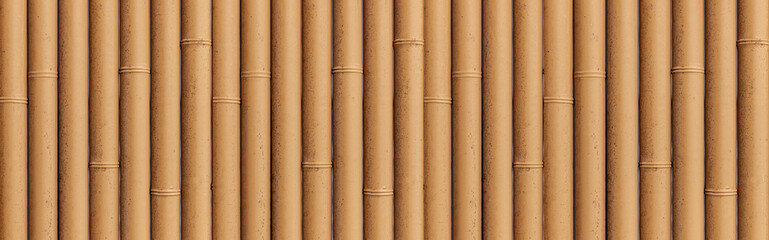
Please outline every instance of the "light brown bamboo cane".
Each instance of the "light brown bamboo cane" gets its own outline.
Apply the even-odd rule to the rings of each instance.
[[[27,69],[27,0],[18,1],[0,1],[0,54],[0,63],[3,69],[0,73],[0,118],[2,122],[0,126],[0,166],[0,181],[2,185],[0,191],[0,239],[26,239],[28,223],[27,208],[27,126],[27,106],[28,102],[26,73]]]
[[[606,127],[607,165],[606,188],[607,206],[607,239],[623,239],[630,240],[639,238],[639,153],[639,105],[639,82],[638,51],[639,45],[638,26],[639,16],[638,1],[614,0],[607,2],[607,58],[606,111],[607,123]]]
[[[58,239],[87,239],[89,235],[89,204],[88,155],[89,151],[88,140],[88,87],[88,18],[89,6],[87,0],[59,0],[59,14],[58,31],[59,70],[58,115],[58,171],[59,182],[58,211]]]
[[[544,192],[543,196],[544,220],[544,239],[573,239],[573,124],[573,103],[574,105],[572,76],[573,50],[572,42],[573,0],[544,0],[543,5],[544,22],[543,26],[544,68],[544,96],[543,100],[544,122],[543,128],[544,146]]]
[[[212,152],[211,143],[211,105],[212,101],[211,84],[211,1],[203,0],[182,0],[181,17],[181,90],[181,130],[182,145],[181,158],[182,176],[181,180],[182,186],[182,239],[210,239],[212,235],[212,194],[211,187],[212,181],[211,156]]]
[[[213,239],[238,239],[240,235],[240,113],[240,60],[239,56],[240,30],[239,22],[240,4],[239,0],[213,1],[213,30],[213,41],[217,42],[212,46],[213,54],[212,125],[212,154],[213,184],[212,188],[213,196]]]
[[[738,239],[769,239],[769,228],[763,227],[769,224],[769,206],[765,203],[769,195],[769,162],[767,158],[769,154],[769,125],[769,71],[767,67],[769,63],[769,2],[758,0],[738,0],[738,30],[737,45],[739,53],[738,64],[738,164],[739,175],[738,180],[739,195],[738,200]]]
[[[482,109],[481,96],[481,2],[469,0],[454,0],[452,4],[452,96],[453,100],[452,113],[452,236],[457,239],[481,239],[482,222],[481,195],[482,188],[481,177],[481,158],[482,154],[481,143],[481,113]]]
[[[152,30],[151,39],[151,94],[150,98],[151,154],[151,235],[152,239],[181,239],[181,183],[180,154],[181,149],[180,132],[180,122],[181,116],[180,101],[181,97],[180,80],[180,4],[180,0],[167,0],[165,1],[151,1],[151,26]]]
[[[332,77],[331,73],[332,65],[332,0],[315,0],[313,1],[302,1],[302,65],[303,69],[302,82],[302,187],[303,216],[302,227],[303,239],[332,239],[332,173]]]
[[[241,240],[270,239],[270,216],[271,212],[270,203],[271,196],[270,187],[271,172],[270,151],[270,121],[271,117],[270,70],[270,0],[241,1],[241,93],[242,97],[241,116],[241,187]]]
[[[640,52],[640,105],[639,109],[640,117],[640,160],[639,165],[640,171],[640,238],[646,240],[671,239],[671,233],[671,110],[671,84],[670,80],[671,52],[671,3],[667,0],[640,0]]]
[[[120,191],[119,152],[119,92],[120,88],[118,78],[119,58],[119,1],[115,0],[89,1],[89,59],[90,63],[89,76],[89,150],[90,190],[89,198],[90,204],[89,235],[90,239],[118,239],[120,231],[119,216]]]
[[[424,183],[425,239],[431,240],[450,239],[451,235],[451,143],[451,111],[452,107],[451,88],[451,0],[424,0],[424,35],[425,39],[424,56],[424,145],[425,149],[424,166]]]
[[[605,239],[605,169],[605,155],[606,151],[605,138],[605,85],[606,75],[604,63],[605,59],[605,0],[576,0],[574,4],[574,85],[575,106],[574,113],[574,189],[575,239],[579,240],[594,239]]]
[[[704,0],[682,0],[673,2],[673,64],[672,70],[673,101],[672,105],[673,111],[672,121],[673,131],[673,238],[678,239],[704,239],[704,233],[704,153],[704,38]]]
[[[53,0],[29,0],[28,5],[28,19],[34,19],[28,22],[28,95],[29,99],[28,114],[28,145],[29,157],[28,161],[29,211],[28,238],[32,240],[52,240],[57,239],[57,144],[57,55],[57,2]]]
[[[301,1],[297,0],[273,1],[271,12],[272,33],[271,37],[273,78],[272,82],[271,105],[272,128],[271,135],[272,181],[271,230],[273,239],[300,239],[302,210],[301,197],[301,73]]]
[[[394,161],[395,175],[394,186],[395,194],[394,198],[395,208],[394,233],[395,239],[424,239],[424,194],[423,190],[424,180],[424,89],[424,0],[394,0],[394,37],[393,41],[395,70],[394,99],[394,126],[395,148]]]
[[[734,239],[737,234],[737,166],[736,156],[737,150],[737,95],[736,62],[737,52],[735,43],[737,39],[736,18],[736,0],[722,0],[718,1],[706,0],[705,9],[705,70],[705,150],[705,239]]]

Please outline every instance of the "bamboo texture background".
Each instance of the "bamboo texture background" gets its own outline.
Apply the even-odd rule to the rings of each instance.
[[[542,239],[647,239],[769,239],[769,0],[143,0],[0,0],[0,239]]]

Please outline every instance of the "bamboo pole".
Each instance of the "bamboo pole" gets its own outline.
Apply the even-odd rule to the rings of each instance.
[[[667,0],[640,0],[640,29],[639,33],[640,43],[639,53],[640,59],[640,105],[639,109],[640,117],[640,160],[639,164],[640,174],[640,237],[644,240],[671,239],[671,233],[671,111],[671,84],[670,79],[671,57],[671,3]]]
[[[28,223],[27,208],[28,204],[27,199],[27,134],[27,106],[28,102],[26,73],[27,69],[27,0],[19,1],[0,1],[0,63],[3,69],[0,73],[0,118],[2,122],[0,126],[0,177],[2,184],[0,190],[0,239],[26,239]]]
[[[395,239],[424,239],[424,127],[424,0],[394,0],[394,37],[393,41],[395,70],[394,99],[394,125],[395,151],[394,158],[395,178],[394,182],[395,192],[394,200],[395,206],[394,235]]]
[[[639,77],[638,57],[639,39],[638,32],[639,16],[638,1],[607,1],[607,56],[606,113],[607,123],[606,127],[607,165],[606,188],[607,202],[607,239],[625,239],[630,240],[639,238],[639,152]]]
[[[180,19],[180,0],[167,0],[165,1],[151,1],[151,73],[150,117],[151,137],[151,187],[150,191],[151,211],[151,239],[181,239],[181,174],[179,153],[181,152],[180,129],[181,110],[180,105],[181,94],[180,83]]]
[[[606,170],[605,161],[605,83],[606,75],[604,63],[605,59],[605,0],[576,0],[574,4],[574,87],[575,104],[574,115],[574,191],[575,224],[574,233],[577,240],[605,238],[605,174]]]
[[[89,151],[88,140],[88,87],[88,16],[89,6],[87,0],[59,0],[58,22],[59,80],[58,105],[58,165],[59,190],[58,203],[58,239],[87,239],[89,235],[89,204],[88,155]]]
[[[212,102],[211,83],[211,1],[203,0],[182,0],[181,17],[181,90],[181,130],[182,147],[181,158],[182,176],[181,180],[182,186],[182,239],[210,239],[212,235],[212,198],[211,185],[212,181],[211,156],[211,106]]]
[[[482,153],[481,144],[481,76],[481,1],[455,0],[452,4],[452,96],[453,100],[452,111],[452,234],[455,239],[480,239],[482,226],[481,219],[482,212],[481,205],[481,157]]]
[[[90,1],[89,12],[89,78],[89,149],[90,191],[89,198],[90,204],[89,235],[90,239],[119,239],[120,191],[119,185],[120,179],[119,164],[119,78],[118,73],[120,53],[119,47],[119,0],[102,0],[100,1]]]
[[[273,1],[271,12],[272,33],[271,37],[272,57],[272,71],[273,77],[271,89],[271,110],[272,126],[271,137],[272,181],[271,230],[273,239],[300,239],[302,210],[301,197],[301,73],[301,1],[297,0]]]
[[[32,240],[57,239],[57,149],[57,80],[58,76],[57,57],[57,2],[53,0],[29,0],[28,5],[28,19],[34,19],[28,22],[28,95],[29,99],[28,114],[29,121],[28,130],[28,157],[29,215],[28,238]]]
[[[240,113],[240,55],[240,38],[239,16],[240,10],[240,0],[228,0],[226,1],[213,1],[213,30],[213,40],[217,43],[212,46],[213,69],[212,100],[212,154],[213,184],[212,188],[213,196],[213,239],[238,239],[240,235]]]
[[[331,73],[332,65],[332,0],[317,0],[315,1],[302,1],[302,65],[303,69],[302,80],[302,187],[303,214],[302,229],[303,239],[332,239],[332,176],[332,77]]]
[[[424,0],[424,35],[425,39],[424,54],[424,143],[424,183],[425,239],[432,240],[451,239],[451,153],[452,149],[451,134],[451,111],[452,107],[451,84],[451,0]]]
[[[246,0],[241,2],[241,93],[242,97],[241,116],[241,142],[242,146],[241,153],[241,240],[270,239],[271,212],[270,203],[271,196],[270,187],[271,172],[270,151],[270,121],[271,117],[270,68],[270,0]]]
[[[737,234],[737,175],[737,111],[736,46],[737,37],[736,20],[736,1],[719,1],[707,0],[705,6],[705,70],[705,167],[705,239],[734,239]]]
[[[767,158],[769,154],[769,127],[767,123],[769,119],[769,72],[767,68],[769,64],[769,10],[769,2],[758,0],[738,0],[738,36],[737,44],[739,53],[738,68],[738,167],[739,174],[738,183],[739,194],[738,201],[738,239],[769,239],[769,229],[763,226],[769,225],[769,206],[765,203],[769,195],[769,162]]]
[[[544,149],[543,159],[544,169],[544,192],[543,196],[544,220],[544,239],[573,239],[573,178],[573,106],[574,102],[572,77],[573,71],[573,47],[572,42],[573,30],[573,0],[544,0],[543,5],[544,22],[543,26],[544,68],[544,94],[543,102],[544,120],[543,127]]]

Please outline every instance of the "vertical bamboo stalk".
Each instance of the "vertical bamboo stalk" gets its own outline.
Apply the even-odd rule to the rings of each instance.
[[[451,111],[452,107],[451,84],[451,0],[424,0],[424,35],[425,39],[424,54],[424,149],[424,183],[425,239],[432,240],[451,239],[451,152]]]
[[[618,0],[612,0],[607,3],[607,58],[606,111],[607,123],[606,127],[607,165],[606,188],[607,202],[607,239],[625,239],[630,240],[639,238],[639,177],[638,173],[639,153],[639,91],[638,86],[639,82],[638,51],[639,46],[638,25],[639,16],[638,1]]]
[[[737,40],[736,17],[736,0],[707,0],[705,7],[705,68],[706,72],[705,77],[705,171],[705,239],[734,239],[737,234],[737,174],[737,163],[736,159],[737,147],[737,95],[736,62],[737,52],[735,44]]]
[[[671,98],[670,68],[671,64],[670,56],[671,46],[671,3],[667,0],[640,0],[640,29],[639,33],[640,43],[640,89],[639,93],[640,97],[640,160],[639,164],[640,174],[640,238],[646,240],[671,239],[671,234]]]
[[[28,223],[27,208],[27,126],[27,81],[26,77],[27,69],[27,0],[18,1],[0,1],[0,63],[2,67],[0,71],[0,118],[2,122],[0,126],[0,183],[0,223],[0,239],[26,239]]]
[[[573,32],[573,0],[544,0],[543,5],[544,22],[543,26],[544,68],[544,93],[543,102],[544,122],[543,126],[544,150],[544,192],[543,196],[544,220],[544,239],[573,239],[573,163],[573,103],[574,105],[572,76],[573,50],[572,40]]]
[[[57,2],[53,0],[29,0],[28,5],[28,19],[28,95],[29,99],[28,114],[28,148],[29,154],[28,158],[29,216],[28,237],[32,240],[52,240],[57,239],[57,144],[57,80],[58,75],[57,58]]]
[[[213,1],[213,39],[217,44],[212,45],[213,57],[212,112],[212,163],[213,177],[212,182],[213,202],[213,239],[238,239],[240,235],[240,118],[240,102],[241,104],[239,77],[240,72],[239,25],[240,2],[236,0]]]
[[[738,201],[738,233],[739,239],[769,239],[769,229],[763,226],[769,225],[769,206],[765,203],[769,195],[769,162],[767,158],[769,154],[769,126],[769,72],[767,68],[769,64],[769,2],[760,0],[738,0],[738,37],[737,44],[739,53],[738,66],[738,167],[739,174],[738,183],[739,194]]]
[[[301,0],[273,1],[271,12],[272,33],[271,37],[272,57],[272,69],[273,77],[271,89],[271,128],[272,188],[271,192],[272,239],[300,239],[302,210],[301,203],[301,75]]]
[[[332,78],[331,74],[332,64],[332,0],[316,0],[314,1],[302,1],[302,64],[303,68],[302,83],[302,186],[303,217],[302,226],[304,239],[332,239],[332,148]]]
[[[88,18],[89,6],[87,0],[59,0],[58,23],[59,76],[58,117],[58,171],[59,182],[58,223],[59,239],[87,239],[89,235],[89,204],[88,155],[89,151],[88,138],[88,93],[89,89],[88,82]]]
[[[574,175],[575,239],[581,240],[590,239],[605,239],[605,174],[606,170],[605,159],[606,148],[605,141],[605,82],[606,78],[605,65],[605,0],[575,0],[574,5],[574,92],[575,99],[574,120]]]
[[[499,151],[501,156],[484,155],[484,162],[492,161],[496,158],[501,158],[500,163],[484,165],[484,172],[499,171],[495,174],[504,176],[509,173],[508,165],[513,167],[513,180],[502,176],[497,182],[485,175],[484,183],[507,190],[511,181],[515,183],[514,204],[514,239],[542,239],[543,191],[542,187],[543,161],[542,157],[543,127],[543,56],[542,52],[543,48],[543,3],[539,0],[515,0],[512,4],[513,13],[502,14],[515,16],[513,23],[513,52],[515,56],[510,56],[510,46],[495,48],[492,44],[497,41],[503,44],[510,42],[503,36],[496,40],[492,34],[484,34],[484,49],[487,55],[500,52],[504,61],[494,62],[487,60],[484,64],[484,132],[484,153]],[[484,192],[484,212],[499,213],[504,217],[508,209],[510,199],[501,198],[497,204],[488,202],[495,197],[493,192]],[[491,18],[495,10],[505,11],[510,6],[484,6],[485,16]],[[487,226],[495,230],[509,228],[509,222],[503,221]],[[495,239],[511,239],[506,235],[495,236],[484,229],[484,238]],[[497,24],[497,30],[492,32],[501,32],[507,24],[484,20],[484,24]],[[514,159],[508,159],[509,150],[505,151],[509,144],[512,139]],[[497,112],[491,107],[506,108],[509,100],[513,102],[512,108]],[[493,141],[497,138],[508,137],[512,133],[514,138],[503,141]],[[487,225],[489,215],[484,214],[484,224]],[[509,77],[513,77],[512,92],[509,84]],[[507,197],[511,193],[503,192],[500,197]],[[514,74],[508,69],[512,62]],[[500,97],[505,101],[493,101]],[[509,124],[512,117],[512,126],[503,124]],[[512,99],[504,99],[511,95]],[[492,215],[492,219],[499,217]]]
[[[182,189],[184,193],[182,197],[182,239],[210,239],[212,235],[212,222],[211,185],[212,181],[211,156],[211,105],[212,101],[211,84],[211,1],[205,0],[182,0],[181,15],[182,19],[181,30],[181,86],[182,90],[181,99],[181,131],[182,145],[181,159],[182,175]]]
[[[152,32],[151,37],[151,94],[150,98],[151,134],[151,187],[150,191],[151,209],[151,239],[181,239],[181,195],[180,182],[181,174],[179,154],[181,150],[180,129],[181,110],[180,105],[181,92],[180,85],[180,24],[180,0],[167,0],[165,1],[151,1]]]
[[[395,75],[394,94],[394,127],[395,149],[394,159],[395,175],[395,194],[394,198],[395,208],[394,233],[395,239],[424,239],[424,194],[423,190],[424,180],[424,73],[424,0],[394,0],[394,38],[393,42],[394,50]]]
[[[682,0],[673,2],[673,65],[671,69],[673,81],[672,115],[673,163],[673,239],[704,239],[704,233],[704,158],[704,51],[704,0]]]
[[[89,75],[90,79],[89,86],[89,136],[90,144],[89,148],[90,192],[89,197],[90,205],[90,239],[119,239],[119,208],[119,179],[119,92],[120,88],[118,79],[119,57],[119,1],[115,0],[89,1],[89,58],[90,64]]]
[[[480,239],[482,226],[481,219],[482,212],[481,205],[481,157],[482,153],[481,144],[481,113],[482,109],[481,96],[481,8],[481,2],[469,0],[454,0],[452,4],[452,96],[453,100],[452,115],[452,234],[455,239]]]
[[[241,5],[241,91],[242,98],[241,115],[241,142],[242,146],[241,153],[241,240],[270,239],[270,216],[271,212],[270,203],[271,196],[270,189],[271,170],[270,161],[270,121],[271,117],[270,70],[270,0],[242,0]]]

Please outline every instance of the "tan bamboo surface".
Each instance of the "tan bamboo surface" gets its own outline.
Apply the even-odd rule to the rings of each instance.
[[[270,155],[271,124],[270,61],[270,0],[241,1],[241,96],[242,100],[241,111],[241,233],[241,239],[247,240],[260,239],[270,239],[271,168]]]
[[[606,179],[606,239],[639,239],[639,113],[639,38],[638,34],[639,16],[639,1],[607,1],[607,44],[606,48],[607,70],[606,95],[606,161],[607,166]]]
[[[481,207],[482,199],[481,167],[482,163],[481,138],[482,130],[481,113],[482,109],[481,94],[481,63],[481,37],[481,2],[469,0],[454,0],[452,4],[452,137],[452,236],[456,239],[481,239],[482,232],[482,211]]]
[[[272,50],[271,111],[271,201],[271,227],[272,239],[301,239],[302,204],[301,173],[301,58],[301,1],[297,0],[273,1],[271,7],[271,46]]]
[[[28,0],[28,50],[28,71],[27,75],[29,104],[28,109],[28,224],[28,239],[35,240],[52,240],[57,239],[57,203],[58,199],[57,188],[57,82],[58,75],[57,58],[57,2],[53,0]]]
[[[738,94],[737,98],[738,140],[738,187],[739,191],[737,210],[739,214],[738,219],[738,239],[769,239],[769,228],[763,227],[769,224],[769,206],[765,203],[769,195],[769,162],[767,158],[769,154],[769,127],[767,123],[769,119],[769,70],[767,66],[769,62],[769,2],[758,0],[739,0],[737,12],[738,26],[737,34],[738,60]]]
[[[211,1],[201,0],[182,0],[181,15],[181,131],[182,148],[181,155],[182,212],[181,219],[182,239],[212,239],[212,151],[211,142],[212,137],[211,112],[212,103],[211,82],[212,78],[211,68],[212,62]]]
[[[213,1],[212,9],[212,35],[213,39],[212,54],[213,63],[212,74],[213,79],[212,88],[212,168],[213,172],[212,187],[213,221],[212,225],[213,239],[238,239],[240,235],[240,116],[240,44],[240,0],[224,0],[222,1]]]
[[[313,1],[302,1],[302,138],[302,217],[302,233],[303,239],[332,239],[333,228],[332,221],[332,176],[332,68],[332,0],[317,0]]]
[[[605,195],[606,150],[605,90],[606,73],[605,64],[605,0],[575,0],[574,5],[574,95],[575,101],[574,118],[574,236],[576,240],[597,239],[605,239],[606,224],[605,217],[606,210]]]
[[[363,196],[364,216],[363,223],[364,239],[379,240],[393,239],[394,219],[393,166],[393,153],[394,149],[393,136],[393,100],[394,96],[393,59],[393,4],[392,0],[363,0],[363,62],[364,66],[363,87],[363,165],[364,169]]]
[[[639,37],[640,75],[639,91],[640,103],[639,109],[640,121],[640,157],[639,164],[640,186],[640,239],[647,240],[670,239],[671,235],[671,141],[671,80],[670,76],[671,60],[671,5],[669,0],[640,0],[640,12]]]
[[[450,239],[452,234],[451,225],[451,153],[452,149],[451,134],[451,113],[452,109],[451,80],[451,0],[424,0],[424,36],[425,40],[424,53],[424,191],[424,232],[424,238],[430,240]],[[367,63],[366,68],[371,67]]]
[[[119,32],[120,5],[118,0],[89,1],[89,95],[89,172],[90,176],[89,203],[90,210],[89,227],[89,239],[118,239],[120,235],[120,207],[120,194],[119,115],[119,70],[120,65]]]
[[[573,13],[573,0],[544,0],[543,5],[543,56],[544,60],[543,127],[544,149],[543,156],[544,174],[543,179],[544,239],[573,239],[573,234],[573,162],[573,106],[574,102],[572,77],[573,69],[573,47],[571,39],[573,35],[572,17]]]
[[[89,66],[88,61],[89,34],[88,21],[89,3],[85,0],[59,0],[58,5],[58,62],[59,66],[58,109],[58,239],[87,239],[89,235],[89,181],[88,177],[89,163],[88,95],[89,88],[88,77]]]
[[[167,239],[172,240],[181,238],[181,162],[180,154],[181,150],[180,127],[181,112],[180,59],[181,55],[180,44],[180,0],[168,0],[166,1],[150,1],[151,21],[151,90],[150,94],[151,164],[150,194],[151,208],[151,239]]]
[[[395,147],[394,162],[395,176],[394,183],[395,196],[394,200],[395,208],[394,233],[395,239],[424,239],[424,197],[423,193],[424,177],[424,61],[424,0],[395,0],[394,9],[394,35],[393,39],[395,71],[394,98],[394,129]]]
[[[27,148],[28,144],[26,140],[28,134],[27,130],[28,122],[27,110],[28,104],[27,87],[27,20],[27,0],[0,2],[0,63],[3,68],[0,72],[0,119],[4,120],[0,126],[0,167],[0,211],[0,239],[26,239],[28,231],[27,200]]]
[[[704,112],[705,108],[704,103],[704,1],[700,0],[682,0],[673,2],[673,18],[672,79],[672,98],[673,186],[673,239],[703,239],[705,230],[704,221],[704,198],[703,189],[705,189],[704,168],[705,151],[704,146]]]
[[[737,173],[737,68],[737,48],[735,44],[737,40],[736,15],[736,0],[723,0],[719,1],[707,0],[705,5],[705,136],[705,239],[734,239],[737,234]]]
[[[509,14],[514,16],[512,33],[513,55],[509,54],[511,49],[507,34],[495,37],[484,33],[484,50],[487,54],[484,58],[484,110],[484,148],[484,185],[493,185],[499,192],[484,190],[484,238],[501,239],[510,239],[510,234],[501,231],[509,227],[509,219],[505,219],[509,213],[510,178],[504,176],[509,174],[508,166],[512,165],[514,186],[513,201],[514,212],[513,229],[514,239],[543,239],[543,155],[543,40],[543,2],[539,0],[516,0],[512,2],[513,13],[508,12],[509,6],[500,5],[484,6],[485,30],[490,30],[487,24],[493,24],[501,28],[491,32],[504,32],[504,26],[509,24],[497,23],[490,19],[495,13],[492,9],[497,9],[507,19]],[[513,144],[512,156],[507,156],[512,152],[504,150],[510,145],[511,139]],[[513,103],[511,110],[507,105],[511,99]],[[509,79],[513,77],[511,94]],[[490,155],[497,151],[498,156]],[[510,126],[510,117],[514,120]],[[488,54],[501,53],[497,56]],[[512,62],[512,73],[509,68]],[[512,132],[512,138],[508,135]],[[498,199],[496,203],[491,201]]]

